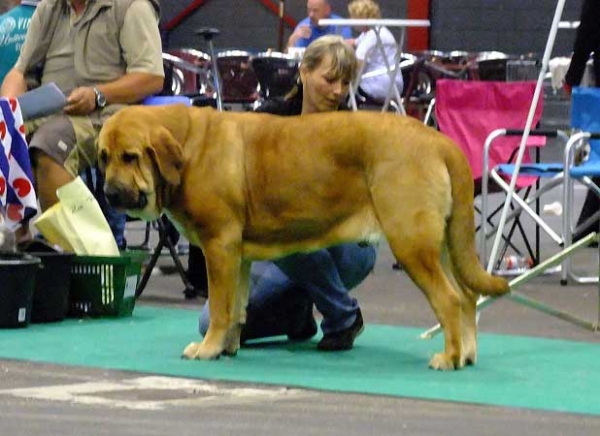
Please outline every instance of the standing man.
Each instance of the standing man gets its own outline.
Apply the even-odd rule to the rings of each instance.
[[[584,0],[581,11],[580,25],[577,31],[570,65],[565,77],[564,90],[570,95],[574,86],[580,86],[590,56],[593,52],[593,74],[594,86],[600,87],[600,2],[596,0]],[[600,200],[594,191],[588,190],[576,227],[576,231],[573,236],[573,242],[580,240],[591,232],[597,230],[599,225],[598,218],[588,223],[586,222],[600,210]],[[600,185],[600,177],[596,176],[591,179],[595,184]]]
[[[18,57],[26,35],[31,19],[39,0],[15,0],[6,2],[8,10],[0,16],[0,81],[2,81],[7,73],[14,65]]]
[[[56,190],[71,181],[85,169],[96,162],[96,139],[100,129],[107,118],[125,105],[138,102],[162,89],[164,77],[161,41],[158,25],[160,8],[157,0],[42,0],[34,13],[19,58],[2,83],[0,96],[15,97],[28,90],[32,84],[56,83],[68,98],[64,111],[31,122],[26,125],[35,182],[42,211],[46,210],[58,201]],[[30,232],[25,222],[18,236],[21,241],[26,240]]]
[[[345,39],[350,39],[352,35],[351,28],[347,26],[319,26],[319,20],[327,18],[338,19],[342,17],[332,13],[329,0],[307,0],[307,7],[308,17],[302,20],[296,27],[288,39],[287,48],[296,47],[305,48],[314,40],[322,36],[330,34],[339,34]]]
[[[570,94],[573,87],[580,85],[583,78],[587,63],[593,52],[593,78],[595,82],[595,86],[600,86],[600,27],[599,23],[600,17],[600,4],[595,0],[584,0],[581,11],[580,24],[577,31],[573,47],[573,52],[570,64],[564,80],[564,87],[566,92]]]

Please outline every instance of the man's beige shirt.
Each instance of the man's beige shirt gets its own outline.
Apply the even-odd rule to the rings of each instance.
[[[155,10],[147,0],[133,2],[126,13],[119,37],[127,73],[138,72],[164,76],[163,66],[161,57],[155,54],[162,53],[160,35],[157,31],[158,21]],[[89,0],[83,13],[77,18],[71,8],[69,16],[63,16],[56,29],[46,56],[42,78],[42,83],[54,82],[67,96],[75,87],[92,85],[96,83],[85,83],[76,75],[73,37],[77,34],[76,29],[79,23],[86,18],[93,2]],[[34,19],[31,23],[27,38],[15,67],[21,72],[25,72],[36,44],[40,37],[41,26],[39,20]]]

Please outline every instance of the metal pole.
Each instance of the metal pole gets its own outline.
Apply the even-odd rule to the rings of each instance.
[[[211,56],[211,66],[213,77],[213,81],[216,95],[216,99],[217,107],[218,111],[223,111],[222,99],[221,94],[221,83],[217,65],[217,58],[215,54],[213,45],[211,37],[208,40],[210,56]]]
[[[279,52],[284,52],[285,48],[284,43],[284,18],[285,12],[284,14],[285,9],[284,0],[280,0],[279,3],[279,16],[278,39],[278,48]]]
[[[593,331],[598,330],[598,324],[600,320],[600,313],[599,316],[599,321],[591,322],[554,308],[527,297],[522,294],[514,291],[516,288],[530,280],[540,275],[546,270],[561,263],[564,259],[581,249],[588,246],[594,241],[598,241],[598,233],[593,232],[574,244],[556,254],[540,264],[515,278],[509,282],[511,292],[504,297],[526,305],[532,308],[571,322],[582,327]],[[441,324],[437,325],[424,332],[419,336],[423,339],[430,339],[442,331]],[[485,296],[477,301],[477,310],[478,312],[489,305],[497,299]]]
[[[221,88],[221,83],[219,74],[217,66],[217,58],[215,54],[213,45],[212,41],[213,37],[219,34],[219,30],[215,28],[205,27],[201,27],[194,33],[201,35],[207,42],[209,46],[209,50],[211,59],[211,68],[213,76],[213,82],[215,90],[216,96],[217,110],[222,111],[223,109],[222,103]]]
[[[506,220],[511,203],[524,154],[528,137],[531,129],[535,112],[539,99],[545,74],[548,69],[548,66],[560,20],[564,6],[565,0],[558,0],[556,9],[546,46],[541,69],[536,86],[533,99],[527,119],[518,154],[515,164],[515,170],[512,177],[509,189],[500,220],[498,226],[498,228],[490,256],[487,268],[488,272],[492,272],[496,259]]]

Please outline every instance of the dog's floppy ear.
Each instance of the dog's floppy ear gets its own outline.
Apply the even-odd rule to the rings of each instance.
[[[100,141],[98,136],[95,141],[95,146],[98,151],[97,158],[97,164],[96,164],[99,171],[104,175],[105,173],[106,167],[107,155],[106,150],[101,150],[99,145]]]
[[[152,130],[151,135],[151,142],[147,147],[148,152],[155,163],[162,177],[169,185],[178,186],[181,182],[181,170],[183,166],[183,151],[181,145],[165,127],[159,127]]]

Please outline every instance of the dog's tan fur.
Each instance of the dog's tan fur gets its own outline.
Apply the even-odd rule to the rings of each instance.
[[[488,274],[479,264],[474,246],[473,183],[470,168],[462,152],[449,138],[411,118],[379,113],[332,113],[294,117],[283,117],[251,113],[221,113],[211,110],[181,106],[131,107],[120,111],[105,124],[99,137],[99,161],[106,180],[105,189],[111,201],[136,216],[152,221],[165,211],[191,243],[201,246],[206,256],[209,281],[210,327],[203,342],[189,344],[182,354],[189,359],[214,359],[223,353],[233,355],[239,348],[240,327],[245,321],[250,260],[278,258],[294,252],[309,251],[344,242],[372,240],[383,232],[396,258],[426,296],[445,332],[445,350],[433,356],[430,366],[436,369],[456,369],[477,360],[475,305],[479,294],[498,296],[509,291],[506,281]]]

